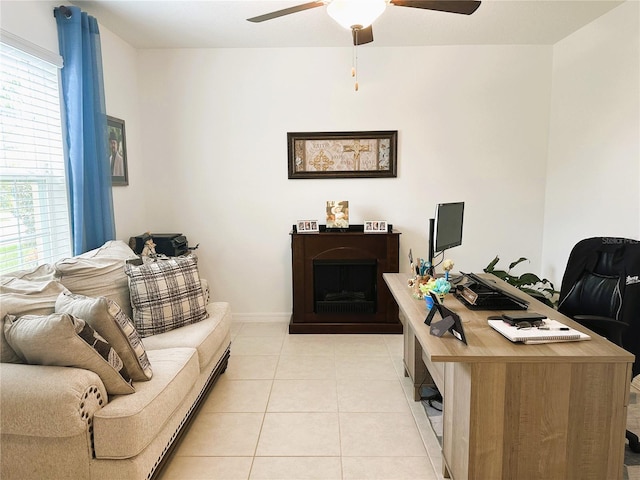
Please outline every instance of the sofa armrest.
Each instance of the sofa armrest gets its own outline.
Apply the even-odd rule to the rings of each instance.
[[[8,434],[45,437],[64,437],[73,436],[88,430],[93,421],[94,412],[102,408],[108,401],[107,392],[100,378],[93,372],[79,368],[0,363],[0,393],[1,417],[0,430],[3,435]]]

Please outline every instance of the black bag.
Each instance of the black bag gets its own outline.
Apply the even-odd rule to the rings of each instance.
[[[151,238],[156,245],[155,250],[157,254],[163,254],[172,257],[180,256],[186,254],[189,250],[187,238],[180,233],[164,234],[154,234],[147,233],[130,238],[130,246],[136,254],[141,254],[147,241]]]

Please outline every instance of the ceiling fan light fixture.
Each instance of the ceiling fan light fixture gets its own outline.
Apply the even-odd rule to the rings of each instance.
[[[353,26],[358,26],[361,28],[365,28],[371,25],[384,11],[387,4],[387,0],[333,0],[327,7],[327,13],[339,24],[346,29],[351,30]]]

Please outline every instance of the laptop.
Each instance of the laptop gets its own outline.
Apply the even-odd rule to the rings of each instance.
[[[495,284],[475,274],[459,272],[472,281],[462,285],[458,285],[453,295],[470,310],[525,310],[529,307],[529,302],[503,290]]]

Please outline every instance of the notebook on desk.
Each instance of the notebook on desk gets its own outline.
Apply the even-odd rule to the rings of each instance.
[[[544,321],[544,327],[533,327],[526,329],[519,328],[515,325],[511,325],[503,320],[488,320],[489,325],[508,339],[513,342],[521,342],[527,344],[534,344],[564,342],[575,341],[590,340],[590,336],[579,331],[571,328],[557,321],[546,318]],[[545,327],[549,329],[541,329]]]

